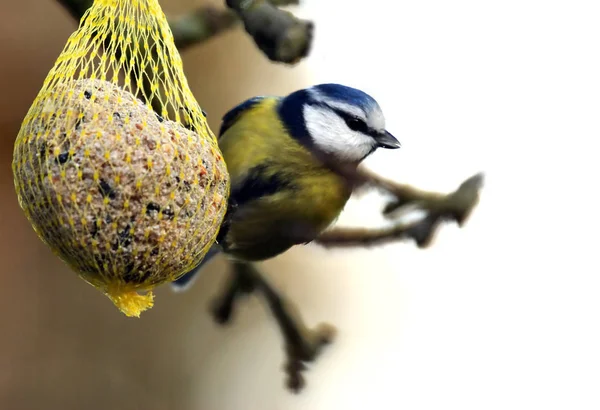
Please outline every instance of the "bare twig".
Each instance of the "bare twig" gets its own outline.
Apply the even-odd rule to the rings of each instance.
[[[402,208],[419,209],[425,212],[426,216],[419,221],[410,224],[402,223],[396,223],[390,227],[374,229],[362,228],[350,228],[336,227],[321,234],[314,242],[326,247],[359,246],[370,246],[407,239],[413,239],[419,247],[423,248],[430,245],[438,227],[443,220],[454,221],[461,227],[479,201],[479,192],[483,184],[483,174],[477,174],[464,181],[457,190],[449,194],[444,194],[425,191],[406,185],[397,184],[369,171],[361,170],[362,177],[369,183],[390,193],[395,197],[383,210],[384,215],[389,216],[394,212]]]
[[[247,31],[254,39],[259,48],[273,61],[288,63],[293,63],[306,56],[309,50],[312,39],[312,23],[299,20],[290,13],[276,8],[282,6],[297,5],[299,0],[252,1],[250,7],[246,7],[235,1],[232,8],[220,9],[210,6],[203,6],[182,15],[168,19],[176,45],[180,51],[188,48],[193,45],[202,43],[234,27],[243,22]],[[70,14],[78,22],[87,9],[93,4],[93,0],[57,0]]]
[[[419,247],[425,247],[429,245],[441,220],[436,218],[428,216],[416,223],[407,225],[401,223],[395,224],[390,227],[374,229],[372,228],[352,228],[338,227],[325,232],[318,237],[314,242],[328,248],[337,247],[367,247],[386,243],[399,241],[405,239],[413,239]]]
[[[298,308],[273,288],[269,284],[252,264],[241,262],[232,262],[233,271],[230,280],[226,285],[222,296],[213,303],[212,313],[216,321],[221,324],[227,324],[231,319],[235,300],[239,297],[255,290],[261,292],[268,305],[269,311],[274,317],[283,336],[287,359],[284,368],[288,376],[287,387],[294,392],[298,392],[304,387],[305,383],[302,373],[306,368],[306,363],[314,361],[318,356],[324,346],[332,342],[335,335],[335,328],[327,323],[320,324],[314,329],[309,329],[302,319]]]
[[[208,6],[198,8],[186,14],[170,19],[170,24],[177,47],[181,50],[206,41],[242,22],[246,30],[253,38],[258,47],[272,61],[294,64],[308,54],[312,41],[313,23],[301,20],[289,13],[275,7],[298,4],[298,0],[226,0],[229,9],[218,9]],[[407,238],[415,240],[419,247],[429,246],[437,228],[443,220],[452,220],[462,225],[477,203],[484,176],[479,174],[468,179],[454,192],[447,195],[419,190],[411,186],[397,184],[368,171],[361,170],[358,174],[349,176],[351,183],[372,185],[388,192],[395,198],[383,209],[383,214],[389,217],[398,209],[416,207],[427,213],[423,219],[413,224],[397,224],[385,229],[362,229],[336,228],[322,233],[314,242],[326,247],[343,246],[368,246]],[[215,321],[222,324],[228,323],[231,319],[236,300],[241,296],[259,290],[267,302],[270,311],[277,323],[285,341],[287,359],[285,369],[288,375],[288,387],[297,393],[304,385],[303,372],[306,363],[315,360],[323,346],[332,341],[335,331],[331,325],[323,324],[312,330],[305,325],[296,306],[271,287],[252,264],[235,262],[233,266],[233,273],[222,294],[211,307]],[[58,0],[78,22],[94,0]]]
[[[431,244],[431,240],[442,221],[447,220],[456,221],[461,227],[478,202],[480,189],[483,183],[483,174],[477,174],[465,180],[454,193],[444,194],[420,190],[410,186],[395,183],[368,171],[362,171],[349,177],[359,184],[367,184],[385,190],[395,197],[384,209],[384,214],[390,216],[393,211],[406,207],[419,208],[427,214],[423,219],[413,224],[396,224],[389,228],[379,229],[357,228],[335,228],[321,234],[314,242],[326,247],[334,247],[347,246],[362,247],[405,239],[412,239],[422,248]],[[271,313],[276,320],[285,341],[287,359],[285,369],[288,375],[288,388],[297,393],[304,387],[304,378],[302,373],[306,368],[305,364],[316,359],[322,348],[332,341],[335,329],[332,325],[323,324],[312,330],[305,325],[296,306],[271,287],[256,268],[249,264],[234,263],[234,270],[220,297],[215,300],[212,311],[215,321],[223,325],[231,320],[236,300],[241,296],[260,289],[267,302]]]
[[[86,11],[90,8],[93,3],[93,0],[57,0],[69,13],[72,17],[74,19],[78,22]]]
[[[237,26],[240,22],[236,14],[226,9],[219,9],[209,6],[205,6],[194,10],[177,17],[169,19],[169,24],[173,33],[175,43],[180,52],[192,46],[204,42],[224,32]]]
[[[310,50],[313,36],[313,23],[309,21],[298,19],[293,14],[275,7],[274,3],[266,0],[226,0],[228,7],[234,10],[243,22],[246,30],[253,38],[259,49],[272,61],[294,64],[307,56]]]

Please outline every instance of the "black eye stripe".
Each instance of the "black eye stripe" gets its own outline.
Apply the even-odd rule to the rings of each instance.
[[[369,135],[373,137],[379,133],[369,127],[364,120],[358,117],[337,108],[333,107],[328,104],[320,102],[316,102],[312,101],[310,105],[323,107],[330,110],[334,112],[344,120],[347,125],[351,130],[360,132],[364,134]]]
[[[366,134],[371,134],[372,132],[367,125],[364,120],[360,118],[338,109],[333,108],[331,109],[342,118],[350,129]]]

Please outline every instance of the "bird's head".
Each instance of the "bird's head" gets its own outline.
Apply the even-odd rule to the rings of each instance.
[[[369,95],[357,89],[337,84],[322,84],[297,91],[284,98],[280,106],[280,114],[284,123],[293,136],[313,148],[342,162],[353,163],[358,163],[379,148],[395,149],[400,147],[399,141],[385,129],[385,119],[381,109],[376,101]]]

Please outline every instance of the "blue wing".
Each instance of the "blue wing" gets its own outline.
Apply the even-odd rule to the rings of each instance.
[[[233,108],[224,115],[222,119],[221,127],[219,131],[219,137],[223,135],[235,122],[244,112],[253,107],[257,104],[268,97],[265,96],[258,96],[249,99],[241,103]]]
[[[205,263],[209,262],[213,257],[221,253],[221,248],[215,243],[208,251],[203,259],[200,264],[179,278],[171,283],[172,290],[176,292],[182,292],[186,290],[192,286],[199,273],[202,269]]]

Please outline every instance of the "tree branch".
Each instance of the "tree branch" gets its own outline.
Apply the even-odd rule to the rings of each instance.
[[[413,223],[408,223],[397,222],[390,227],[373,229],[363,228],[350,228],[336,227],[322,233],[314,242],[325,247],[370,246],[406,239],[413,239],[421,249],[429,246],[439,226],[442,221],[454,221],[461,227],[479,201],[479,192],[483,185],[483,174],[477,174],[464,181],[456,191],[445,195],[440,193],[424,191],[407,185],[397,184],[367,170],[360,170],[361,176],[366,183],[384,190],[393,195],[394,199],[385,206],[382,214],[392,218],[392,214],[403,209],[413,210],[418,209],[427,214],[423,218]]]
[[[205,42],[243,22],[247,32],[252,36],[259,49],[272,61],[293,64],[308,54],[312,40],[312,23],[298,19],[292,14],[277,7],[299,4],[299,0],[256,0],[248,2],[227,2],[233,4],[227,9],[220,9],[210,6],[203,6],[182,15],[168,19],[174,37],[175,43],[180,51],[187,49],[191,46]],[[69,13],[78,22],[87,9],[93,4],[93,0],[57,0]]]
[[[224,32],[237,26],[240,21],[234,13],[225,9],[219,9],[209,6],[204,6],[174,18],[170,18],[169,22],[177,48],[182,51],[194,45],[202,43]]]
[[[232,262],[233,271],[228,282],[223,289],[222,296],[216,299],[212,306],[212,313],[216,322],[220,324],[227,324],[231,319],[235,302],[241,296],[256,291],[260,292],[267,303],[270,312],[277,323],[284,341],[287,360],[284,369],[287,374],[287,387],[296,394],[306,385],[302,373],[306,368],[306,363],[314,361],[325,346],[333,341],[336,331],[335,327],[325,323],[318,325],[315,329],[311,329],[306,326],[296,305],[292,303],[266,281],[254,265],[242,262]]]
[[[226,0],[228,7],[235,11],[244,24],[247,33],[252,36],[259,49],[272,61],[294,64],[309,54],[313,36],[313,22],[299,19],[291,13],[277,8],[274,3],[266,0]]]
[[[178,17],[169,19],[176,45],[181,50],[206,41],[242,22],[260,50],[272,61],[293,64],[309,54],[314,26],[311,22],[298,19],[290,13],[275,7],[299,4],[299,0],[225,0],[228,8],[221,10],[206,5]],[[448,194],[429,192],[387,180],[369,171],[360,170],[357,174],[347,176],[359,185],[366,184],[386,191],[395,198],[383,208],[383,215],[393,219],[393,214],[404,209],[419,208],[427,215],[421,220],[411,224],[397,223],[388,228],[378,229],[356,228],[335,228],[322,233],[314,242],[324,247],[355,246],[368,246],[405,239],[413,239],[420,248],[428,246],[441,222],[445,220],[456,221],[461,227],[478,202],[480,189],[483,183],[483,174],[478,174],[466,180],[455,192]],[[305,363],[315,360],[322,348],[332,340],[335,330],[331,325],[323,324],[312,330],[305,325],[296,306],[271,287],[252,264],[233,263],[233,272],[221,295],[212,306],[212,313],[216,323],[225,324],[231,320],[236,300],[241,296],[256,291],[260,291],[279,327],[285,343],[287,359],[285,369],[288,375],[288,387],[297,393],[304,385],[302,373],[306,368]],[[58,0],[78,22],[94,0]]]
[[[86,11],[90,8],[93,3],[93,0],[57,0],[69,13],[74,19],[78,22]]]
[[[444,194],[420,190],[411,186],[398,184],[366,170],[346,175],[356,184],[368,184],[391,193],[395,197],[383,210],[384,215],[391,217],[393,212],[402,208],[419,208],[427,214],[424,218],[412,224],[397,223],[388,228],[379,229],[357,228],[334,228],[321,234],[314,242],[325,247],[334,247],[349,246],[362,247],[406,239],[413,239],[421,249],[428,246],[442,221],[453,220],[462,226],[478,202],[480,189],[483,183],[483,174],[477,174],[465,180],[454,193]],[[306,368],[306,363],[315,360],[324,346],[332,341],[336,329],[328,324],[322,324],[313,330],[309,329],[302,320],[298,308],[269,285],[256,268],[250,264],[235,262],[230,280],[212,306],[211,313],[218,324],[227,324],[231,319],[236,301],[243,295],[256,291],[261,291],[285,341],[287,359],[285,367],[288,376],[287,385],[293,392],[299,392],[304,386],[305,382],[302,373]]]

